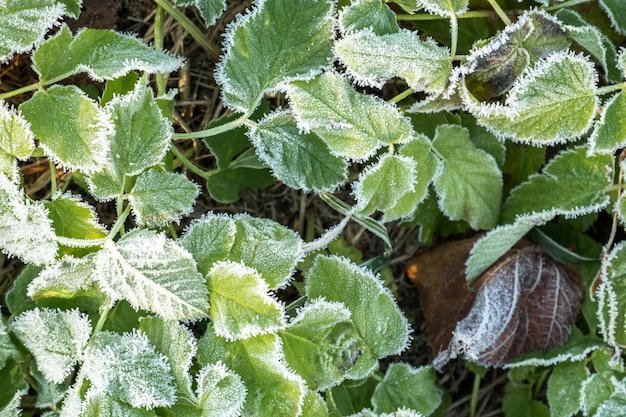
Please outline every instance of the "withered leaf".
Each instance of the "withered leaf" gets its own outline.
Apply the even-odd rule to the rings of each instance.
[[[436,329],[433,335],[429,335],[435,354],[434,365],[439,368],[462,352],[468,359],[481,365],[498,367],[525,353],[536,351],[546,352],[564,342],[569,335],[579,310],[583,297],[584,285],[576,269],[556,262],[550,258],[537,246],[526,246],[511,250],[479,278],[476,284],[477,292],[472,292],[466,287],[464,292],[457,290],[466,283],[462,272],[446,276],[439,275],[439,281],[458,280],[464,283],[444,283],[446,288],[455,288],[455,292],[441,293],[438,288],[437,303],[423,305],[429,329]],[[434,279],[421,277],[418,281],[420,288],[420,300],[433,296],[421,282]],[[449,333],[442,335],[439,329],[439,320]],[[452,317],[459,322],[451,330],[450,321]],[[461,307],[469,304],[470,308],[463,313]],[[462,241],[463,246],[474,242]],[[428,311],[433,306],[436,310]]]

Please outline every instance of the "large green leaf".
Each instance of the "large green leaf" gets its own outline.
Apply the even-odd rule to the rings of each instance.
[[[502,182],[501,173],[494,158],[486,152],[475,147],[470,138],[468,130],[462,127],[454,125],[439,125],[432,143],[433,150],[441,162],[441,173],[433,182],[439,198],[439,207],[450,220],[466,220],[474,229],[488,229],[494,227],[498,222],[502,193]]]
[[[408,120],[400,114],[397,108],[372,96],[357,92],[345,78],[336,73],[328,72],[308,82],[298,81],[290,84],[288,91],[299,127],[307,131],[312,131],[325,141],[329,148],[337,155],[355,160],[367,159],[374,154],[380,146],[407,141],[411,137],[412,129]]]
[[[106,30],[88,28],[81,31],[73,38],[69,28],[63,25],[59,31],[39,47],[33,55],[33,67],[42,82],[52,82],[82,72],[86,72],[93,78],[99,80],[119,78],[132,70],[137,70],[149,73],[164,73],[174,71],[182,64],[182,60],[150,47],[135,37]]]
[[[598,103],[595,95],[597,74],[591,63],[584,56],[567,53],[556,53],[538,62],[532,70],[526,72],[516,80],[508,94],[505,105],[485,105],[477,102],[467,89],[461,88],[465,104],[481,124],[498,136],[537,145],[546,145],[570,141],[580,137],[589,129],[595,115]]]
[[[210,325],[203,338],[199,340],[198,351],[198,360],[201,365],[205,365],[222,362],[241,377],[248,391],[241,415],[290,417],[299,415],[302,409],[302,403],[306,390],[304,381],[297,375],[288,369],[284,361],[279,338],[274,334],[267,334],[230,342],[225,339],[214,334]]]
[[[113,127],[109,118],[98,105],[89,98],[77,86],[64,86],[56,85],[46,90],[38,91],[31,99],[21,104],[20,109],[26,119],[30,122],[32,130],[35,134],[46,154],[56,162],[69,169],[82,171],[88,173],[97,171],[106,157],[107,147],[107,137],[111,132]]]
[[[370,272],[360,268],[344,258],[332,256],[317,256],[308,272],[306,282],[306,294],[310,299],[323,298],[329,301],[339,302],[344,304],[352,314],[352,319],[360,335],[368,347],[377,358],[382,358],[389,355],[397,354],[406,348],[408,341],[408,324],[388,290],[383,287],[381,281]]]
[[[344,159],[332,154],[326,144],[316,135],[312,133],[301,133],[291,112],[273,112],[259,122],[250,132],[250,136],[255,146],[261,160],[268,164],[276,177],[291,188],[307,191],[321,192],[332,191],[347,180],[347,174],[348,164]]]
[[[347,67],[351,76],[361,85],[373,86],[381,89],[386,82],[394,77],[399,77],[404,79],[410,87],[418,91],[425,91],[431,93],[439,93],[443,91],[447,84],[452,71],[452,65],[449,58],[450,52],[432,40],[422,41],[416,32],[404,30],[400,32],[379,36],[370,31],[363,31],[348,35],[335,43],[335,49],[340,59]]]
[[[286,325],[284,315],[283,307],[276,298],[270,295],[268,285],[256,270],[238,263],[225,261],[227,262],[218,262],[212,267],[207,276],[207,285],[210,295],[210,308],[213,327],[216,334],[229,340],[243,339],[258,335],[277,331]]]
[[[23,313],[11,324],[11,328],[36,359],[38,368],[48,381],[59,384],[65,381],[77,362],[81,360],[90,337],[92,329],[88,317],[77,310],[61,310],[41,309],[37,308]]]
[[[589,374],[585,361],[577,362],[564,362],[556,365],[548,382],[548,388],[547,392],[550,409],[550,415],[554,417],[568,417],[579,411],[580,407],[580,400],[582,384],[588,378]]]
[[[165,319],[178,320],[188,320],[207,316],[208,308],[208,293],[203,276],[197,271],[195,262],[189,253],[175,242],[166,238],[164,234],[160,234],[147,230],[138,229],[127,234],[116,242],[108,241],[95,256],[96,268],[95,277],[104,291],[114,300],[126,300],[136,309],[142,309],[153,312]]]
[[[16,158],[20,160],[24,160],[30,156],[35,147],[34,140],[34,136],[29,126],[20,113],[10,108],[0,99],[0,171],[7,175],[11,180],[16,181],[18,177],[18,168]]]
[[[611,154],[626,145],[626,93],[622,91],[613,96],[603,104],[603,108],[600,118],[596,123],[590,138],[590,151],[608,154]]]
[[[257,3],[255,7],[229,27],[226,36],[226,53],[217,69],[216,78],[222,86],[223,99],[228,106],[239,111],[253,111],[266,91],[275,89],[283,82],[296,79],[309,79],[316,73],[328,66],[332,55],[333,23],[331,16],[332,6],[330,0],[305,0],[297,2],[290,0],[267,0]]]
[[[376,412],[381,413],[391,413],[399,409],[408,409],[416,411],[425,416],[431,415],[442,402],[442,394],[436,383],[436,375],[434,369],[430,367],[415,368],[405,363],[398,362],[390,365],[385,374],[384,378],[377,386],[372,397],[372,403]]]
[[[21,53],[30,50],[33,45],[41,42],[47,31],[55,25],[65,13],[65,7],[56,0],[6,0],[0,3],[0,62],[6,62],[15,53]]]
[[[215,262],[226,260],[228,257],[235,240],[237,229],[234,221],[229,216],[209,213],[191,224],[185,231],[184,235],[178,242],[191,253],[197,264],[198,269],[203,275],[207,274]]]

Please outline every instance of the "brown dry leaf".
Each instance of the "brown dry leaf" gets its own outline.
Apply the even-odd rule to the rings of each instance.
[[[479,278],[476,284],[477,292],[472,292],[467,288],[464,275],[464,264],[455,259],[446,268],[458,267],[459,271],[444,271],[434,266],[430,272],[425,264],[417,264],[421,271],[435,275],[418,277],[417,282],[420,287],[420,300],[427,300],[422,306],[426,316],[430,339],[435,355],[434,366],[441,367],[450,359],[462,353],[470,360],[484,366],[502,366],[522,354],[535,351],[547,351],[565,341],[568,337],[577,315],[583,298],[584,284],[575,268],[555,262],[536,246],[527,246],[511,250]],[[455,242],[458,246],[450,246],[444,253],[451,260],[451,254],[457,252],[452,258],[467,257],[474,240]],[[426,260],[437,265],[437,258],[422,258],[420,262]],[[459,321],[451,326],[452,319]],[[440,266],[446,260],[440,259]]]

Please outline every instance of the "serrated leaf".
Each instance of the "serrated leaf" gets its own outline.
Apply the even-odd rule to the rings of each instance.
[[[80,405],[76,412],[80,411],[79,417],[89,417],[112,416],[139,417],[155,417],[158,415],[152,410],[148,410],[141,408],[135,408],[125,402],[115,399],[105,394],[93,398],[89,398]],[[66,413],[68,412],[64,409]]]
[[[305,396],[301,417],[329,417],[329,411],[327,406],[325,402],[320,395],[321,394],[308,390]]]
[[[601,272],[601,283],[596,294],[598,305],[597,315],[598,315],[601,332],[605,341],[610,345],[615,347],[626,343],[626,285],[624,279],[626,275],[626,245],[622,243],[615,246],[603,262]]]
[[[107,137],[113,128],[108,117],[97,104],[90,99],[77,86],[65,86],[55,85],[45,91],[39,91],[29,100],[23,103],[19,107],[26,119],[31,123],[31,127],[45,153],[56,162],[68,169],[81,171],[88,173],[98,170],[106,156],[107,148]]]
[[[295,3],[289,0],[267,0],[256,4],[255,8],[244,15],[228,28],[226,36],[226,52],[217,69],[216,78],[222,86],[222,98],[228,106],[239,111],[253,111],[266,91],[276,89],[281,83],[296,79],[309,79],[328,65],[332,56],[333,22],[331,18],[332,6],[330,1],[306,0]]]
[[[332,191],[347,180],[348,164],[344,159],[332,154],[326,144],[316,135],[312,133],[301,133],[291,112],[282,111],[270,114],[262,120],[250,131],[250,135],[260,159],[270,166],[275,176],[289,187],[306,191],[323,192]]]
[[[580,407],[580,395],[582,384],[589,377],[589,372],[584,361],[577,362],[565,362],[557,364],[554,368],[548,382],[548,387],[547,394],[550,407],[550,415],[556,417],[569,417],[578,411]]]
[[[626,94],[622,91],[613,96],[603,104],[602,111],[600,118],[595,124],[593,131],[589,139],[590,145],[589,152],[596,152],[606,154],[611,154],[618,149],[623,148],[626,144]]]
[[[359,85],[373,86],[381,89],[387,81],[394,77],[403,78],[409,86],[417,91],[424,91],[434,94],[441,93],[445,88],[452,73],[452,66],[449,56],[449,49],[440,46],[432,40],[422,41],[415,32],[405,30],[395,33],[380,36],[368,30],[364,30],[353,34],[347,35],[335,43],[335,50],[340,60],[347,66],[349,73]]]
[[[196,221],[192,222],[186,230],[182,238],[177,242],[191,253],[197,264],[198,269],[201,274],[206,275],[212,267],[215,262],[226,260],[228,257],[235,240],[237,229],[234,221],[229,216],[209,213]]]
[[[87,398],[106,396],[116,401],[128,404],[135,408],[147,408],[164,407],[171,406],[176,400],[176,392],[170,366],[166,358],[155,350],[146,335],[138,332],[121,335],[105,331],[101,331],[96,335],[83,364],[81,371],[92,384],[87,392]]]
[[[381,281],[367,270],[361,269],[344,258],[333,256],[317,256],[307,275],[305,292],[309,299],[324,298],[328,301],[340,302],[344,304],[352,314],[352,319],[360,335],[375,357],[379,358],[398,353],[405,349],[408,342],[408,324],[388,290],[383,287]]]
[[[231,342],[214,334],[210,326],[198,346],[198,359],[201,365],[216,363],[221,361],[230,369],[239,375],[247,388],[248,392],[241,414],[246,415],[269,416],[282,416],[286,417],[299,415],[302,409],[302,404],[306,390],[304,382],[299,376],[287,369],[285,365],[279,338],[274,334],[267,334]]]
[[[474,229],[488,229],[494,227],[498,222],[502,193],[502,182],[501,173],[494,158],[486,152],[475,147],[471,141],[468,130],[462,127],[454,125],[439,125],[432,143],[435,153],[441,161],[441,173],[433,182],[439,198],[439,207],[450,220],[466,220]]]
[[[18,168],[16,159],[23,160],[27,159],[31,154],[35,147],[34,140],[34,136],[27,121],[23,118],[21,114],[14,109],[7,106],[4,101],[0,100],[0,172],[2,172],[13,181],[18,181]]]
[[[202,412],[202,416],[236,417],[240,415],[240,411],[245,401],[247,391],[245,386],[238,375],[226,368],[223,364],[218,362],[216,365],[209,365],[201,369],[197,377],[197,395]]]
[[[18,257],[27,264],[41,265],[50,263],[54,260],[58,248],[51,220],[48,217],[48,211],[40,201],[33,202],[27,198],[22,190],[18,189],[17,185],[8,179],[4,174],[0,173],[0,247],[5,254]]]
[[[136,223],[140,226],[163,227],[173,222],[177,222],[193,211],[193,206],[199,193],[199,187],[187,178],[184,174],[160,171],[156,169],[151,169],[143,173],[137,178],[134,186],[128,196],[129,201],[132,207]]]
[[[462,89],[464,102],[475,115],[479,123],[498,136],[525,143],[530,143],[538,146],[549,145],[577,139],[588,130],[594,118],[598,103],[595,94],[597,74],[590,62],[582,56],[569,53],[556,53],[540,61],[534,67],[516,80],[508,94],[504,105],[488,106],[481,107],[466,89]]]
[[[98,80],[108,80],[120,77],[132,70],[142,71],[148,73],[162,73],[173,72],[182,64],[182,60],[160,51],[153,49],[134,36],[118,33],[110,30],[94,29],[83,29],[73,38],[68,26],[63,25],[59,31],[40,46],[33,54],[33,68],[39,76],[41,82],[47,83],[62,79],[78,73],[85,72],[92,78]],[[64,59],[57,59],[62,55]]]
[[[91,335],[92,328],[88,317],[77,310],[63,310],[41,309],[37,308],[23,313],[11,324],[11,328],[36,359],[38,367],[48,381],[59,384],[64,382],[73,369],[77,361],[82,360],[82,355]]]
[[[34,309],[36,306],[32,299],[27,294],[27,287],[43,268],[32,264],[26,266],[13,281],[13,284],[7,293],[6,292],[5,302],[10,312],[13,316],[17,316],[23,312],[29,310]]]
[[[104,238],[107,234],[103,226],[98,223],[97,215],[93,206],[83,202],[79,196],[70,193],[62,194],[58,193],[48,202],[44,202],[44,206],[47,208],[52,225],[55,231],[56,235],[72,239],[90,240]]]
[[[611,21],[613,28],[621,34],[626,34],[626,12],[623,7],[623,3],[619,0],[599,0],[599,3]]]
[[[609,155],[597,155],[587,156],[587,147],[578,147],[570,149],[566,149],[553,158],[544,168],[541,174],[534,175],[512,191],[502,208],[501,219],[503,223],[513,223],[516,217],[524,214],[563,215],[573,217],[598,211],[609,203],[607,189],[611,184],[610,172],[613,166],[613,158]]]
[[[590,375],[582,384],[580,391],[581,408],[585,415],[594,415],[601,404],[608,400],[613,392],[613,385],[600,374],[595,373]]]
[[[400,114],[397,108],[372,96],[357,92],[345,78],[336,73],[328,72],[308,82],[300,81],[289,84],[288,91],[299,127],[306,131],[311,131],[319,136],[335,154],[349,159],[358,160],[366,159],[373,155],[378,148],[384,145],[404,142],[411,137],[412,129],[408,120]]]
[[[297,263],[303,255],[302,248],[302,240],[296,233],[274,221],[267,219],[257,218],[244,214],[233,217],[236,227],[235,241],[232,247],[229,259],[235,262],[240,262],[258,271],[263,279],[268,283],[270,290],[286,287],[293,274]]]
[[[352,33],[367,29],[371,29],[375,34],[380,35],[399,32],[400,28],[396,20],[396,15],[385,2],[378,0],[355,0],[348,5],[342,8],[339,12],[338,20],[341,31],[345,34]]]
[[[378,361],[372,354],[359,336],[354,325],[351,321],[351,312],[339,303],[333,303],[322,300],[315,300],[301,309],[298,314],[289,324],[287,328],[279,332],[282,341],[287,363],[290,367],[306,380],[309,388],[314,391],[324,391],[338,384],[346,378],[359,379],[366,377],[378,366]]]
[[[358,214],[367,216],[378,210],[385,212],[386,211],[393,208],[404,195],[415,190],[416,164],[413,159],[403,156],[394,155],[387,153],[382,156],[375,164],[362,171],[357,182],[353,186],[353,193],[357,200],[356,209]]]
[[[226,0],[194,0],[193,3],[200,13],[206,27],[214,25],[217,20],[224,11],[226,7]]]
[[[377,413],[392,413],[399,409],[409,409],[426,416],[431,415],[439,406],[442,400],[442,394],[436,383],[436,375],[434,369],[430,367],[415,368],[405,363],[393,363],[388,368],[383,379],[377,386],[372,397],[372,403]]]
[[[6,62],[15,53],[23,53],[31,49],[33,45],[40,43],[43,39],[47,31],[56,25],[66,11],[65,6],[54,0],[6,0],[0,3],[0,62]]]
[[[125,299],[136,309],[142,309],[153,312],[165,319],[176,320],[188,320],[207,316],[208,306],[208,293],[203,277],[197,270],[195,262],[189,253],[175,242],[166,238],[164,234],[160,234],[147,230],[135,230],[127,234],[115,243],[108,241],[95,256],[96,270],[94,275],[105,293],[115,300]]]
[[[285,326],[284,310],[278,300],[270,295],[267,283],[256,270],[234,262],[225,261],[214,264],[207,276],[207,284],[210,294],[210,309],[215,333],[229,341],[248,338],[257,335],[275,332]]]
[[[183,395],[189,399],[194,398],[194,394],[192,390],[192,382],[189,374],[193,359],[197,350],[197,342],[190,330],[174,321],[166,321],[156,317],[141,317],[139,327],[145,334],[155,348],[156,351],[167,357],[171,369],[174,382],[179,396]]]
[[[429,12],[435,14],[446,17],[453,17],[462,14],[467,11],[468,5],[468,0],[417,0],[417,3]]]

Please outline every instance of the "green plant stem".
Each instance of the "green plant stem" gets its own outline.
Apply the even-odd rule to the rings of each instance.
[[[497,2],[496,0],[487,0],[492,7],[496,13],[498,15],[505,25],[509,25],[512,23],[504,11]]]
[[[557,10],[568,7],[574,6],[580,4],[586,3],[592,1],[590,0],[571,0],[561,3],[552,5],[545,8],[546,11],[552,11]]]
[[[57,192],[57,188],[56,167],[53,161],[49,160],[50,173],[51,179],[51,195],[53,195]]]
[[[481,379],[482,379],[481,375],[478,372],[474,374],[474,378],[471,398],[470,403],[470,417],[476,417],[476,411],[478,403],[478,396],[480,388]]]
[[[245,114],[240,117],[227,123],[204,130],[195,132],[185,133],[176,133],[172,136],[174,140],[191,139],[202,138],[214,136],[231,130],[244,124],[249,116],[248,114]]]
[[[110,240],[117,235],[123,228],[126,219],[130,213],[131,209],[130,205],[129,205],[119,214],[117,219],[110,231],[108,236]],[[122,201],[118,201],[121,207]],[[119,213],[119,208],[118,211]]]
[[[185,28],[186,31],[193,37],[196,42],[211,55],[217,58],[220,54],[220,50],[214,45],[207,40],[207,38],[197,26],[178,9],[166,0],[154,0],[157,5],[161,7]]]
[[[388,100],[392,103],[397,103],[408,97],[414,93],[416,91],[411,88],[408,89],[397,95],[390,100]]]
[[[622,90],[626,89],[626,82],[618,84],[602,87],[597,89],[596,92],[597,95],[602,95],[610,93],[615,91]]]
[[[458,40],[458,21],[456,15],[453,14],[450,18],[451,43],[450,48],[451,49],[450,56],[453,60],[456,55],[457,46]]]
[[[157,51],[162,51],[164,43],[163,30],[164,10],[162,6],[158,5],[157,8],[154,20],[154,49]],[[157,91],[158,95],[164,95],[166,91],[166,87],[165,76],[163,73],[156,73],[156,79]]]
[[[191,161],[174,145],[171,148],[172,153],[179,159],[179,161],[191,171],[197,175],[203,178],[207,178],[214,174],[216,170],[207,171],[203,170],[197,166]]]
[[[440,20],[449,19],[446,17],[432,14],[422,13],[416,14],[397,14],[397,21],[419,21]],[[458,15],[456,19],[481,18],[487,18],[490,16],[490,12],[482,10],[474,10]]]

